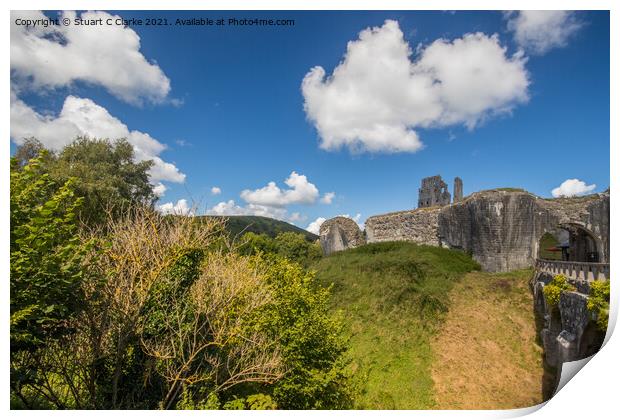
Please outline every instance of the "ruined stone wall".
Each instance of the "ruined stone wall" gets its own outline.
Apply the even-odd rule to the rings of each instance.
[[[484,270],[496,272],[507,271],[532,266],[537,256],[539,240],[545,232],[555,232],[560,226],[572,224],[585,228],[592,232],[597,239],[603,263],[609,260],[609,193],[571,199],[545,200],[526,192],[490,190],[473,194],[463,201],[441,209],[438,222],[440,240],[449,247],[467,250],[480,263]]]
[[[590,232],[597,242],[597,247],[601,252],[601,258],[600,262],[609,262],[610,255],[609,251],[610,247],[610,198],[609,191],[584,197],[549,199],[539,199],[539,202],[542,207],[556,215],[558,225],[576,225]]]
[[[422,244],[438,246],[440,245],[438,234],[438,217],[440,209],[438,206],[433,208],[425,208],[408,211],[399,212],[369,217],[365,223],[366,237],[368,243],[374,242],[397,241],[408,241]]]
[[[462,201],[463,197],[463,183],[461,178],[457,177],[456,176],[454,180],[453,197],[453,202],[456,203]]]
[[[593,314],[587,308],[588,294],[583,291],[562,291],[557,307],[550,307],[544,296],[544,288],[551,280],[552,276],[542,272],[536,272],[531,283],[533,292],[536,311],[543,321],[543,325],[540,334],[541,341],[543,345],[545,360],[547,364],[556,368],[555,386],[559,381],[563,363],[583,359],[596,353],[601,347],[604,340],[605,332],[600,330],[596,325]]]
[[[334,252],[340,251],[359,246],[365,243],[364,235],[355,221],[349,218],[339,216],[325,221],[321,226],[319,234],[320,242],[324,255],[328,255]]]
[[[418,197],[418,208],[432,207],[440,205],[446,205],[450,204],[451,198],[447,185],[443,180],[440,175],[435,175],[437,176],[427,177],[422,179],[421,186]]]
[[[533,266],[537,257],[540,238],[547,232],[554,233],[560,228],[575,226],[588,231],[596,241],[601,262],[609,262],[609,192],[584,197],[557,199],[542,199],[528,192],[516,191],[491,190],[472,194],[462,201],[447,206],[426,208],[374,216],[366,220],[366,242],[409,241],[425,245],[443,246],[468,251],[485,271],[502,272]],[[350,219],[340,217],[326,221],[321,228],[321,244],[326,254],[365,243],[364,236],[355,222]]]

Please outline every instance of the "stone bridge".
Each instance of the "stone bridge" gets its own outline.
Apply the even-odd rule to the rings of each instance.
[[[537,259],[534,267],[537,272],[552,275],[562,274],[572,283],[576,285],[584,285],[584,287],[594,280],[604,281],[609,280],[610,272],[610,265],[607,263],[598,263],[584,262]]]
[[[544,350],[546,364],[555,369],[555,386],[560,379],[563,363],[583,359],[596,353],[602,346],[606,332],[598,329],[596,322],[596,315],[591,313],[587,308],[588,296],[590,292],[590,283],[595,280],[602,281],[609,281],[609,263],[595,263],[563,261],[536,260],[535,273],[531,283],[534,299],[534,309],[541,324],[540,336]],[[562,291],[558,305],[551,308],[544,296],[544,287],[558,274],[565,275],[569,283],[574,284],[576,291]]]

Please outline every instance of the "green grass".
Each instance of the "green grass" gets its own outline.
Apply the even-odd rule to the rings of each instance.
[[[334,254],[319,261],[314,267],[321,282],[326,285],[333,285],[333,309],[342,311],[347,325],[351,348],[350,352],[351,366],[361,390],[356,402],[357,408],[380,409],[426,409],[435,407],[430,369],[433,358],[430,341],[440,325],[449,307],[449,293],[455,282],[467,272],[478,269],[478,265],[465,253],[438,248],[401,242],[390,242],[368,245]]]
[[[283,232],[288,232],[303,233],[309,241],[315,241],[318,236],[296,226],[282,221],[260,216],[226,216],[227,221],[226,225],[226,229],[232,237],[239,236],[246,232],[251,232],[259,234],[264,233],[271,237],[274,237]],[[221,218],[220,216],[200,216],[203,217],[212,217]]]

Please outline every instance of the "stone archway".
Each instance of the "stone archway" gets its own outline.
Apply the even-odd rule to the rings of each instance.
[[[568,257],[567,261],[592,262],[601,262],[603,254],[602,249],[602,244],[599,238],[582,225],[575,223],[570,223],[559,226],[569,232],[568,245]]]
[[[600,262],[603,255],[602,248],[602,243],[600,239],[585,227],[576,223],[563,223],[558,225],[553,229],[547,229],[535,244],[535,254],[537,259],[579,262]]]
[[[596,324],[596,323],[591,321],[588,324],[582,334],[579,342],[578,353],[577,359],[583,359],[591,356],[598,352],[602,346],[605,336],[605,332],[600,330]]]

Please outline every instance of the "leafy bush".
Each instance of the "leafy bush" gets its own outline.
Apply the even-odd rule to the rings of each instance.
[[[605,281],[594,281],[590,283],[590,292],[587,304],[587,309],[596,316],[598,328],[602,331],[606,331],[608,326],[610,292],[610,280]]]
[[[561,293],[564,291],[571,291],[575,290],[575,287],[568,283],[566,276],[559,274],[554,276],[551,282],[544,287],[543,291],[547,304],[551,308],[555,308],[559,304]]]
[[[238,251],[245,255],[255,255],[262,254],[267,255],[272,254],[276,254],[286,258],[290,261],[298,263],[304,267],[308,266],[322,257],[322,252],[319,244],[308,240],[304,234],[292,232],[287,232],[279,233],[274,239],[265,234],[257,234],[252,232],[248,232],[241,237]]]
[[[273,257],[265,261],[268,267],[267,278],[273,292],[274,302],[262,313],[259,323],[272,337],[277,337],[282,353],[285,375],[272,386],[274,400],[281,409],[330,409],[349,408],[352,403],[352,393],[345,367],[346,363],[344,356],[348,346],[343,333],[343,325],[340,319],[329,313],[330,289],[319,285],[314,273],[305,271],[301,266],[281,257]]]
[[[351,406],[351,392],[343,358],[347,347],[340,321],[328,312],[329,289],[320,286],[305,266],[320,257],[319,245],[306,240],[303,234],[283,233],[274,238],[249,233],[238,251],[227,248],[222,219],[163,216],[152,209],[150,184],[145,176],[148,165],[134,164],[132,152],[124,142],[91,141],[81,138],[55,157],[32,141],[11,163],[11,404],[12,408],[107,409],[150,408],[209,409],[342,408]]]
[[[10,323],[11,353],[11,387],[14,393],[25,402],[23,388],[34,383],[42,362],[37,356],[38,352],[51,342],[60,338],[72,331],[70,323],[82,308],[80,285],[83,266],[82,262],[90,244],[79,242],[76,214],[83,201],[75,195],[71,179],[62,185],[52,181],[42,167],[42,161],[46,159],[46,153],[42,152],[39,157],[31,159],[25,166],[20,166],[16,158],[11,160],[10,186]]]
[[[65,332],[56,342],[43,335],[39,340],[35,356],[39,363],[29,370],[33,378],[26,384],[12,369],[12,380],[22,380],[13,390],[14,407],[18,407],[17,397],[21,398],[24,406],[46,408],[181,408],[261,409],[284,408],[338,408],[348,405],[347,378],[343,369],[342,355],[346,348],[339,322],[328,313],[329,290],[317,285],[313,275],[297,264],[275,254],[241,255],[213,245],[221,236],[221,222],[215,219],[198,223],[187,217],[166,218],[147,208],[134,208],[121,217],[110,221],[104,229],[72,238],[72,244],[89,243],[72,287],[77,294],[68,294],[82,310],[71,316],[66,311],[57,314],[59,325],[66,326]],[[27,366],[28,354],[22,352],[12,357],[12,366]],[[11,267],[17,272],[22,260],[15,259]],[[64,268],[48,265],[56,276]],[[63,302],[57,295],[50,294],[51,303]],[[19,336],[15,334],[12,321],[12,341],[18,343]],[[61,228],[49,221],[50,228]],[[64,282],[55,288],[63,290]]]

